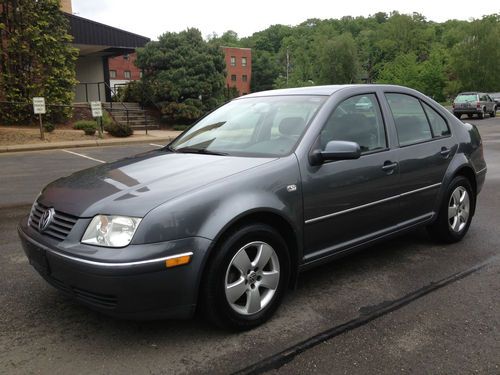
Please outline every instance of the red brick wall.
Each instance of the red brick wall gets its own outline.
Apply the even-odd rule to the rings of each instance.
[[[128,59],[126,58],[127,56],[120,56],[109,58],[109,70],[112,71],[112,70],[116,71],[116,77],[110,77],[111,80],[124,80],[129,78],[125,78],[125,71],[131,71],[131,76],[130,80],[140,80],[140,69],[136,67],[134,63],[136,59],[136,53],[128,54]]]
[[[236,87],[240,95],[246,94],[250,93],[250,86],[252,70],[252,64],[251,49],[245,48],[222,47],[225,55],[226,69],[227,70],[226,83],[227,87]],[[235,66],[231,66],[231,57],[235,57]],[[242,58],[246,57],[246,66],[242,66]],[[245,74],[247,78],[245,83],[243,80]],[[235,75],[236,81],[231,80]]]

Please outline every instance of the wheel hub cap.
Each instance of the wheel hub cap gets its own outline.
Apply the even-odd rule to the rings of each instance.
[[[257,278],[257,273],[254,271],[252,271],[248,274],[247,279],[248,283],[252,284],[256,282]]]

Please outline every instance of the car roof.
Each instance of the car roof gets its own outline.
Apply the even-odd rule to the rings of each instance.
[[[242,98],[260,97],[267,96],[275,96],[298,95],[329,96],[340,90],[345,88],[364,87],[377,87],[392,88],[409,89],[402,86],[390,85],[368,84],[347,84],[345,85],[333,85],[315,86],[292,88],[280,89],[264,91],[253,93],[239,97]]]
[[[479,92],[462,92],[460,93],[456,96],[463,95],[477,95],[481,93]]]

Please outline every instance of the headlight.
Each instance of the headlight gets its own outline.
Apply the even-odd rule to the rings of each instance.
[[[100,246],[109,247],[122,247],[126,246],[130,243],[137,228],[142,219],[140,218],[119,216],[97,215],[92,219],[85,232],[81,241],[83,243]]]

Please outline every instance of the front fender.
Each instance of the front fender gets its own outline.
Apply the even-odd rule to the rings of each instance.
[[[300,233],[302,229],[301,224],[303,218],[300,178],[297,161],[294,154],[288,157],[282,158],[208,185],[198,190],[184,194],[155,208],[145,216],[133,240],[134,244],[158,242],[196,236],[213,240],[234,221],[249,213],[262,212],[274,212],[279,214],[289,222]],[[296,190],[289,192],[287,186],[296,184]]]

